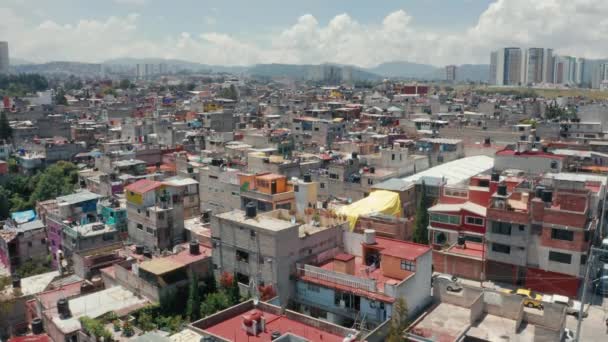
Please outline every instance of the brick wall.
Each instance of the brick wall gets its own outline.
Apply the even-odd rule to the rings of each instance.
[[[547,247],[559,249],[575,251],[580,252],[584,252],[588,249],[590,242],[585,240],[585,235],[583,230],[575,229],[569,231],[573,231],[573,241],[562,240],[558,239],[552,239],[552,228],[548,227],[543,227],[542,231],[541,240],[541,245]]]

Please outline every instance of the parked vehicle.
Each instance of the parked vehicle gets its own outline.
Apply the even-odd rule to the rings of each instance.
[[[462,290],[462,287],[459,282],[459,279],[455,276],[447,274],[436,274],[432,276],[432,280],[431,282],[433,286],[437,281],[446,283],[446,290],[452,292],[457,292]]]
[[[539,294],[528,289],[524,289],[510,290],[506,289],[502,291],[505,293],[514,294],[520,296],[524,298],[523,304],[527,307],[534,308],[541,310],[543,309],[542,300],[543,300],[543,296]]]
[[[607,252],[604,252],[600,253],[599,258],[600,261],[604,262],[608,262],[608,238],[604,238],[602,241],[600,248],[602,250]]]
[[[581,310],[582,304],[580,301],[570,299],[569,297],[555,294],[551,295],[547,295],[543,296],[543,301],[546,302],[553,303],[562,304],[566,306],[566,313],[574,316],[578,318]],[[588,313],[583,311],[583,317],[588,316]]]
[[[596,293],[600,295],[604,296],[608,295],[608,275],[603,275],[593,280],[593,284],[595,292]]]

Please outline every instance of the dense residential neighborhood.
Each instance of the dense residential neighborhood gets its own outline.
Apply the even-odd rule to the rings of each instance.
[[[344,65],[324,64],[304,67],[296,76],[279,65],[257,66],[271,75],[246,71],[202,69],[168,61],[101,64],[64,62],[47,65],[9,67],[8,42],[0,44],[0,341],[27,342],[161,341],[165,342],[260,341],[605,341],[608,324],[608,233],[605,220],[608,179],[608,96],[582,87],[604,89],[608,82],[608,64],[555,54],[553,49],[507,47],[491,52],[487,82],[461,82],[459,65],[446,65],[444,78],[371,77],[369,72]]]

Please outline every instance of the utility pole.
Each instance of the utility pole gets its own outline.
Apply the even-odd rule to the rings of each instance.
[[[588,290],[587,286],[588,286],[591,268],[595,261],[595,254],[599,254],[599,255],[607,253],[605,250],[593,247],[591,247],[590,251],[590,255],[587,261],[587,266],[586,268],[583,286],[583,292],[581,300],[581,307],[578,314],[578,319],[576,333],[575,337],[575,341],[580,342],[580,334],[582,321],[584,313],[585,302]]]

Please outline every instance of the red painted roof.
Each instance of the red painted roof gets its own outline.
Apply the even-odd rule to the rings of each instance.
[[[540,151],[532,151],[520,152],[513,150],[504,150],[496,152],[496,156],[511,156],[532,157],[547,158],[552,159],[561,160],[565,158],[562,156]]]
[[[343,341],[344,337],[326,332],[311,325],[308,325],[298,321],[290,319],[282,315],[276,315],[266,312],[261,312],[266,320],[266,330],[255,336],[249,335],[242,327],[243,321],[243,317],[250,316],[255,316],[255,312],[260,310],[254,309],[242,314],[236,315],[204,330],[212,334],[234,342],[241,342],[270,341],[272,332],[277,331],[281,332],[282,334],[289,333],[300,336],[311,341],[338,342]]]
[[[379,250],[381,254],[409,260],[415,260],[432,249],[429,246],[406,241],[384,238],[380,237],[376,237],[376,244],[370,245],[365,244],[366,247],[377,249]]]
[[[163,185],[162,184],[161,182],[154,181],[146,179],[143,179],[129,185],[125,188],[128,192],[129,191],[141,194],[155,189]]]
[[[333,258],[336,260],[345,262],[351,260],[356,257],[352,255],[344,253],[341,253],[337,255]]]
[[[37,295],[37,297],[44,308],[48,309],[56,307],[57,301],[62,298],[68,298],[80,295],[81,291],[81,284],[85,281],[80,281],[65,285],[60,288],[41,293]]]

